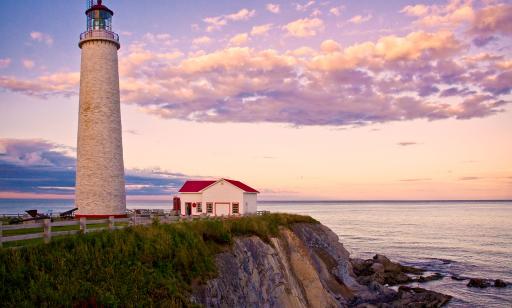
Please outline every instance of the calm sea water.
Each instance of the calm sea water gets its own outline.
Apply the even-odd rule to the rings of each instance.
[[[512,287],[501,289],[496,288],[478,289],[465,287],[466,281],[461,282],[450,279],[452,275],[498,279],[512,282],[512,202],[458,202],[259,202],[259,209],[274,212],[284,212],[310,215],[332,229],[339,236],[341,241],[350,252],[352,257],[370,258],[376,253],[381,253],[396,261],[406,264],[418,266],[433,272],[440,272],[448,276],[442,280],[419,285],[419,286],[455,296],[448,307],[512,307]],[[37,209],[41,212],[61,212],[72,208],[73,201],[53,200],[0,200],[0,213],[15,213],[30,209]],[[127,208],[170,208],[172,203],[158,201],[148,202],[130,201]]]

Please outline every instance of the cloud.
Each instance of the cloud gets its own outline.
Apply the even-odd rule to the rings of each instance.
[[[355,68],[360,65],[379,66],[392,63],[397,61],[418,60],[423,56],[428,57],[439,58],[456,52],[463,46],[450,31],[441,31],[434,33],[429,33],[420,31],[410,33],[406,37],[392,36],[385,36],[380,38],[376,43],[370,42],[359,43],[348,47],[342,52],[338,52],[330,54],[317,56],[313,60],[312,66],[321,70],[336,70],[348,68]]]
[[[74,195],[76,161],[74,149],[43,140],[17,139],[0,139],[0,193],[24,193],[70,195]],[[158,169],[151,170],[125,170],[126,187],[128,195],[173,195],[186,179],[186,175],[179,173],[174,173]]]
[[[399,181],[404,182],[421,182],[430,181],[433,179],[431,178],[410,178],[406,179],[402,179]]]
[[[142,44],[127,45],[120,53],[120,82],[122,102],[139,106],[141,111],[164,118],[203,122],[260,122],[285,123],[297,126],[310,125],[348,126],[420,119],[432,120],[450,119],[466,119],[490,116],[503,111],[510,102],[510,71],[506,57],[497,53],[468,53],[468,43],[448,30],[433,31],[415,31],[402,36],[387,35],[374,40],[343,46],[336,40],[326,40],[316,48],[303,46],[287,51],[231,46],[209,52],[202,50],[185,55],[180,50],[154,51]],[[0,76],[0,88],[41,97],[76,94],[80,74],[44,76],[31,79],[22,79],[9,76]],[[243,35],[242,42],[250,37]]]
[[[341,45],[337,42],[333,40],[326,40],[321,43],[320,50],[325,53],[329,53],[338,52],[342,50]]]
[[[31,39],[35,41],[44,43],[49,46],[53,45],[54,40],[53,39],[51,35],[45,33],[39,32],[31,32],[30,35]]]
[[[365,16],[359,15],[353,16],[352,18],[347,21],[350,23],[357,24],[361,24],[366,22],[372,19],[372,15],[370,14],[369,14]]]
[[[299,19],[289,23],[282,28],[286,30],[288,35],[296,37],[304,37],[315,36],[319,32],[324,30],[324,24],[322,20],[318,18],[306,18],[302,19]]]
[[[211,43],[212,41],[212,39],[210,37],[206,36],[200,36],[202,37],[198,37],[194,39],[193,38],[192,44],[195,45],[199,46],[200,45],[207,45]]]
[[[496,4],[479,10],[476,14],[469,32],[476,36],[475,40],[476,46],[483,46],[495,39],[494,35],[512,36],[512,4]]]
[[[333,7],[329,9],[329,13],[332,15],[336,16],[340,16],[342,11],[344,8],[344,6],[341,6],[337,7]]]
[[[22,62],[23,66],[27,69],[33,69],[35,66],[35,62],[33,60],[27,59],[23,59]]]
[[[470,181],[483,179],[481,177],[471,176],[465,176],[467,177],[462,177],[458,179],[461,181]]]
[[[297,11],[301,11],[303,12],[307,10],[309,8],[315,4],[315,1],[308,1],[308,2],[303,4],[295,3],[295,8]]]
[[[416,4],[418,5],[408,5],[401,10],[400,12],[410,16],[422,16],[426,15],[429,11],[429,6],[421,4]]]
[[[248,42],[249,39],[249,35],[246,33],[241,33],[234,36],[229,40],[229,44],[234,46],[238,46],[243,45]]]
[[[405,147],[407,146],[411,146],[419,144],[416,142],[406,141],[404,142],[398,142],[397,145]]]
[[[419,19],[415,23],[420,26],[431,27],[450,27],[448,28],[456,27],[463,23],[472,21],[475,14],[471,0],[450,0],[444,5],[433,5],[425,6],[427,5],[406,6],[401,12],[411,16],[415,16]]]
[[[17,92],[32,96],[44,98],[54,95],[72,96],[78,94],[78,87],[80,76],[78,72],[72,73],[66,73],[57,73],[49,75],[45,75],[38,77],[35,79],[21,79],[10,76],[0,76],[0,88],[8,89],[13,92]]]
[[[273,26],[273,24],[269,23],[267,24],[260,25],[258,26],[254,26],[251,30],[251,35],[256,36],[266,35],[272,28]]]
[[[247,9],[244,8],[235,13],[224,15],[212,17],[207,17],[202,20],[207,24],[206,31],[211,32],[220,29],[225,26],[229,23],[235,21],[244,21],[249,19],[255,16],[256,11]]]
[[[280,5],[278,4],[269,3],[266,5],[266,9],[270,12],[276,14],[278,14],[280,11]]]
[[[145,34],[144,35],[142,39],[146,42],[150,44],[167,45],[172,45],[175,41],[169,33],[149,33],[149,32]]]
[[[10,58],[0,58],[0,69],[3,69],[9,67],[12,61]]]

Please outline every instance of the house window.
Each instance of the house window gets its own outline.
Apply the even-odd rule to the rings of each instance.
[[[232,206],[232,214],[239,214],[239,203],[233,203]]]
[[[202,213],[202,204],[203,203],[199,202],[197,204],[197,212]]]
[[[207,213],[209,214],[213,214],[213,203],[206,203],[207,209]]]

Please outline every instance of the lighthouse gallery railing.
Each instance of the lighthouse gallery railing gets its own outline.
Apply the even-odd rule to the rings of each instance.
[[[98,38],[102,38],[112,40],[119,42],[119,36],[117,33],[102,29],[98,29],[100,30],[91,30],[81,33],[80,38],[81,41],[87,39]]]

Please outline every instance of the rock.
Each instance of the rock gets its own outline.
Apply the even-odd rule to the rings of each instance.
[[[431,281],[438,280],[442,279],[444,277],[443,275],[439,273],[435,273],[435,274],[427,276],[421,276],[417,279],[414,279],[414,281],[422,283]]]
[[[489,282],[484,279],[476,278],[471,278],[467,285],[469,287],[487,288],[488,287],[491,285]]]
[[[373,272],[378,273],[383,273],[385,270],[383,265],[379,263],[375,263],[371,265],[371,268]]]
[[[451,275],[451,279],[458,281],[460,281],[467,280],[468,278],[460,276],[453,275],[452,277]]]
[[[411,266],[405,266],[401,265],[402,270],[403,272],[418,275],[420,275],[424,273],[424,270]]]
[[[392,307],[440,307],[444,305],[450,301],[452,297],[451,296],[421,288],[413,288],[404,286],[400,286],[398,291],[399,299],[394,301],[392,304]]]
[[[508,284],[502,280],[500,279],[496,279],[494,282],[494,286],[498,288],[503,288],[507,287]]]
[[[319,224],[295,224],[289,229],[284,228],[280,229],[279,237],[271,238],[266,242],[256,236],[235,238],[231,250],[216,255],[217,276],[201,285],[194,286],[191,300],[196,304],[207,307],[369,307],[436,307],[445,300],[444,295],[422,289],[401,289],[397,292],[383,285],[398,284],[409,282],[411,278],[404,272],[402,266],[381,255],[369,260],[350,259],[348,252],[339,241],[337,235],[326,227]]]
[[[373,257],[373,261],[384,265],[387,264],[391,263],[390,259],[383,255],[377,254]]]

